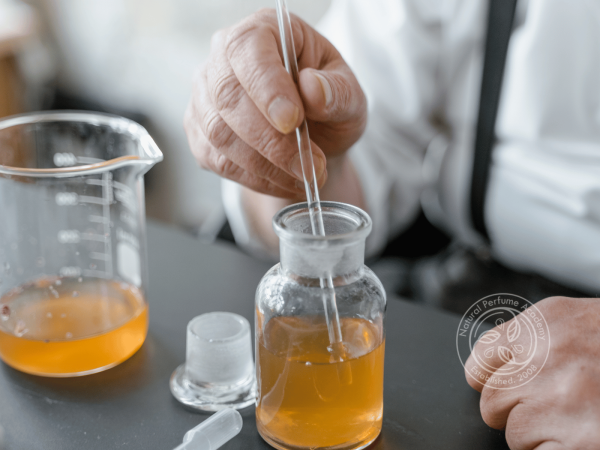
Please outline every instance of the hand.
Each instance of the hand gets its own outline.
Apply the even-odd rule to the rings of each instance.
[[[325,38],[296,16],[291,17],[295,46],[300,73],[298,89],[283,66],[276,16],[274,10],[262,10],[233,27],[218,32],[213,36],[209,60],[194,81],[193,95],[185,115],[184,124],[192,152],[201,166],[258,192],[288,199],[304,199],[302,174],[294,129],[307,117],[318,184],[322,187],[327,178],[327,163],[343,165],[343,155],[360,136],[366,124],[366,99],[355,77],[338,52]]]
[[[472,387],[481,392],[480,406],[483,419],[491,428],[506,429],[506,439],[511,450],[563,450],[600,449],[600,300],[553,297],[541,301],[536,305],[548,324],[550,338],[548,359],[541,368],[548,347],[539,346],[534,359],[540,368],[539,373],[527,383],[513,389],[494,389],[493,377],[482,386],[469,375],[476,364],[472,353],[465,366],[466,379]],[[478,342],[473,351],[481,358],[488,345]],[[507,337],[503,335],[493,344],[508,347]],[[491,363],[492,367],[499,367],[503,364],[499,360]],[[514,319],[503,325],[508,327]]]

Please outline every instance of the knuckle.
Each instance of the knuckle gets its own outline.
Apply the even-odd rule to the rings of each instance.
[[[578,303],[578,299],[560,296],[554,296],[542,300],[535,304],[535,306],[549,323],[553,323],[562,321],[568,317],[573,317],[580,309],[576,307]]]
[[[227,124],[217,112],[213,112],[206,120],[206,138],[215,148],[221,148],[227,145],[233,136],[233,132]]]
[[[254,16],[251,17],[243,21],[238,25],[231,29],[225,38],[224,41],[225,50],[226,54],[229,58],[234,57],[239,50],[244,44],[247,39],[248,35],[256,31],[257,27],[257,23],[253,19]]]
[[[261,70],[259,64],[251,68],[249,67],[247,72],[245,75],[245,82],[247,86],[249,92],[259,92],[269,86],[265,76],[265,72]]]
[[[266,127],[260,131],[256,138],[257,146],[260,151],[268,160],[272,161],[276,160],[276,156],[284,153],[282,150],[286,147],[285,142],[285,137],[276,132],[270,127]]]
[[[211,88],[214,103],[219,110],[228,109],[235,106],[243,94],[243,89],[234,73],[233,72],[219,75]]]
[[[224,176],[226,172],[227,164],[225,156],[218,152],[214,151],[211,152],[206,161],[209,170],[220,176]]]
[[[513,408],[509,413],[505,427],[505,436],[508,444],[511,449],[527,449],[532,448],[531,444],[535,434],[543,431],[532,423],[532,418],[537,416],[542,412],[529,402],[524,403],[520,403]]]
[[[480,409],[482,418],[487,425],[491,427],[496,428],[498,424],[496,423],[498,422],[497,411],[495,399],[493,395],[485,395],[486,392],[493,391],[493,389],[489,388],[484,388],[482,392],[480,403]]]
[[[212,159],[212,171],[218,175],[222,176],[226,178],[236,179],[238,175],[240,170],[239,166],[235,164],[224,155],[220,153],[215,152]]]
[[[228,173],[228,169],[231,165],[231,161],[228,160],[224,155],[220,154],[216,154],[214,158],[213,167],[216,173],[222,175]]]
[[[562,410],[566,410],[577,407],[576,405],[584,403],[586,398],[594,388],[595,380],[595,376],[590,377],[585,368],[575,364],[570,364],[568,368],[564,369],[561,375],[561,381],[560,385],[556,386],[553,392],[551,400],[552,404]]]
[[[335,100],[331,107],[331,112],[335,114],[340,114],[350,109],[352,105],[353,99],[352,91],[352,87],[347,79],[343,77],[335,77],[337,78],[333,84],[332,91],[333,89],[333,96]]]
[[[537,306],[540,307],[550,307],[563,304],[570,303],[573,299],[567,297],[559,296],[552,296],[554,297],[549,297],[539,302]]]
[[[223,30],[222,38],[225,44],[225,48],[228,56],[232,55],[236,52],[240,45],[244,43],[248,34],[254,32],[264,26],[272,27],[276,25],[276,14],[274,8],[262,8],[250,16],[249,16],[233,27]]]
[[[480,403],[480,407],[483,413],[484,408],[486,409],[486,413],[491,414],[495,411],[495,406],[499,396],[503,392],[500,390],[485,386],[481,393]]]
[[[269,180],[276,180],[281,177],[281,170],[267,160],[264,160],[260,166],[258,170],[258,174],[262,177]]]
[[[248,36],[253,33],[261,33],[261,27],[248,27],[239,31],[235,31],[229,35],[226,46],[228,59],[233,60],[237,58],[247,58],[247,52],[243,47],[248,40]],[[261,65],[257,64],[255,65],[245,65],[245,70],[244,77],[245,83],[249,91],[254,91],[261,88],[261,82],[263,82],[265,72],[260,69]]]
[[[524,448],[522,444],[527,440],[527,434],[532,431],[527,428],[513,423],[509,426],[506,427],[505,436],[507,443],[511,449],[520,449]]]
[[[493,428],[494,422],[494,413],[492,409],[486,406],[482,405],[480,408],[481,412],[481,415],[484,422],[488,426]]]

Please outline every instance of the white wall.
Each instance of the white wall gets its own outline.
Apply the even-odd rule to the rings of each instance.
[[[205,60],[208,54],[210,37],[217,29],[231,25],[262,7],[275,7],[273,0],[38,0],[47,14],[59,49],[57,56],[61,86],[72,93],[121,108],[140,111],[149,116],[160,136],[165,160],[155,170],[153,181],[157,182],[148,203],[148,211],[150,215],[191,228],[197,227],[208,217],[221,215],[219,183],[217,177],[198,169],[189,151],[182,125],[183,114],[191,91],[191,80],[195,68]],[[331,0],[288,0],[290,10],[298,14],[310,23],[315,24],[327,9]]]

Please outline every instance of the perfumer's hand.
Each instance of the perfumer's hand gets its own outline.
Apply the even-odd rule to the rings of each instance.
[[[513,389],[494,389],[492,379],[481,385],[469,375],[476,364],[472,353],[465,366],[467,380],[472,387],[481,392],[480,406],[483,419],[491,428],[506,429],[506,438],[511,450],[590,450],[600,448],[600,300],[553,297],[541,301],[536,305],[548,324],[550,337],[548,358],[538,374],[530,381]],[[479,341],[473,351],[482,360],[487,346]],[[538,359],[542,362],[548,349],[540,342]],[[508,342],[499,342],[508,339],[504,334],[494,345],[510,346]],[[490,363],[492,367],[500,367],[503,362]],[[512,320],[503,325],[509,326]]]
[[[192,98],[185,115],[184,124],[192,152],[201,166],[258,192],[287,199],[299,200],[304,198],[302,174],[294,130],[307,116],[318,183],[322,186],[334,171],[338,191],[344,194],[346,184],[350,186],[358,180],[343,155],[364,131],[367,116],[366,99],[355,77],[336,49],[320,34],[296,16],[292,16],[293,35],[300,73],[299,90],[283,66],[278,27],[274,10],[262,10],[232,27],[218,32],[213,36],[209,60],[196,76]]]

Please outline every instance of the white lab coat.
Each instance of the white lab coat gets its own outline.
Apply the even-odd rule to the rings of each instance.
[[[470,246],[481,242],[470,224],[469,205],[474,136],[482,70],[488,0],[335,0],[319,29],[337,47],[356,74],[369,99],[369,122],[366,133],[349,152],[360,178],[374,226],[366,248],[374,253],[412,223],[422,202],[429,219]],[[600,292],[600,0],[520,0],[510,43],[496,129],[498,141],[494,147],[485,214],[494,258],[517,270],[539,273],[555,281],[592,292]],[[224,197],[232,228],[240,244],[252,247],[253,241],[236,199],[235,188],[226,183]]]

